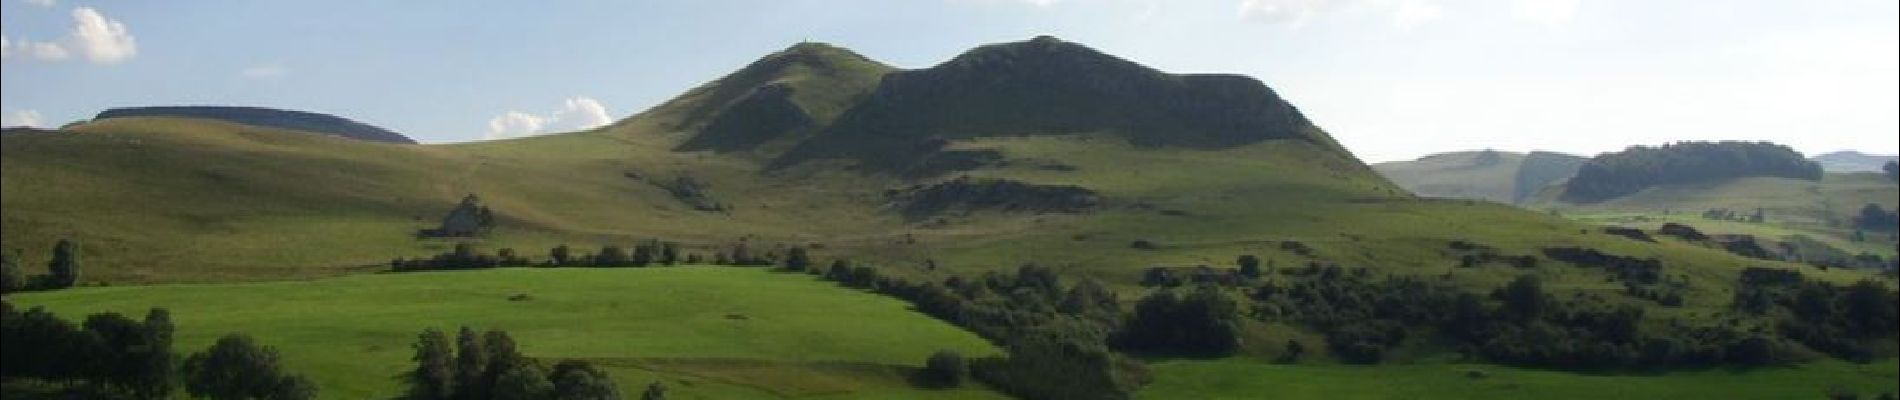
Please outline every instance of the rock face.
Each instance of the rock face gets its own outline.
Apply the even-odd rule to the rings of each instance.
[[[493,227],[494,218],[491,210],[481,203],[480,199],[474,194],[469,194],[462,199],[460,203],[445,216],[437,228],[424,230],[418,234],[425,237],[471,237],[484,233]]]
[[[1338,148],[1301,113],[1258,80],[1238,75],[1176,75],[1168,74],[1076,44],[1044,36],[1027,41],[979,47],[939,65],[925,69],[888,73],[870,96],[841,115],[834,124],[773,162],[773,167],[783,167],[814,159],[834,158],[853,159],[874,170],[901,172],[940,149],[928,144],[943,140],[1047,134],[1103,133],[1117,135],[1137,145],[1218,148],[1242,145],[1270,139],[1306,140]]]
[[[157,107],[116,108],[99,113],[93,119],[103,119],[125,117],[178,117],[211,119],[256,126],[297,130],[366,141],[406,144],[418,143],[404,135],[374,126],[331,115],[307,112],[253,107],[209,106],[163,106]]]
[[[1074,186],[1040,185],[1000,179],[972,179],[967,176],[932,185],[919,185],[903,190],[893,190],[886,194],[899,211],[907,217],[917,219],[953,211],[966,211],[991,210],[1007,212],[1048,213],[1073,213],[1085,211],[1099,204],[1099,198],[1092,190]]]

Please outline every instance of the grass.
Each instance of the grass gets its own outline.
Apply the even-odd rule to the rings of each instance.
[[[79,289],[9,296],[18,307],[41,306],[75,322],[92,313],[110,311],[135,316],[154,306],[171,308],[178,327],[177,348],[183,352],[197,352],[227,332],[243,332],[281,350],[290,369],[310,375],[322,388],[325,398],[386,398],[399,393],[397,376],[412,366],[410,345],[419,331],[430,326],[451,331],[460,326],[508,330],[528,356],[551,361],[567,358],[597,359],[614,371],[623,392],[636,393],[652,380],[664,381],[678,398],[819,397],[985,397],[987,393],[972,390],[944,392],[913,390],[904,384],[904,374],[938,349],[952,349],[971,356],[996,354],[994,347],[972,334],[912,311],[899,300],[842,288],[806,276],[746,268],[678,267],[634,269],[511,269],[457,272],[365,275],[297,282],[167,285]],[[515,293],[531,296],[529,301],[508,301]]]
[[[1158,380],[1140,393],[1140,398],[1167,399],[1236,399],[1259,398],[1259,393],[1271,393],[1274,398],[1377,399],[1721,399],[1821,399],[1835,387],[1849,389],[1865,398],[1900,391],[1893,378],[1900,375],[1900,362],[1891,359],[1864,365],[1829,360],[1789,367],[1744,370],[1714,369],[1648,374],[1587,374],[1449,362],[1370,366],[1334,365],[1283,365],[1237,359],[1205,361],[1165,361],[1153,364]],[[1484,378],[1467,377],[1469,371],[1482,371]]]

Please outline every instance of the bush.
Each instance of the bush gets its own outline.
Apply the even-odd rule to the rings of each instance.
[[[925,367],[921,372],[921,379],[925,384],[935,387],[959,387],[969,374],[968,364],[962,356],[956,352],[945,350],[940,350],[929,357],[925,363]]]

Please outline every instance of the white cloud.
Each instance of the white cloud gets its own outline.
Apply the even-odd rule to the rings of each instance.
[[[52,7],[56,2],[56,0],[22,0],[26,3],[37,6],[42,7]]]
[[[137,54],[136,41],[124,24],[119,21],[108,18],[90,7],[80,7],[72,10],[73,26],[67,37],[47,42],[39,42],[26,39],[8,40],[0,44],[0,58],[9,59],[18,58],[35,61],[61,61],[71,58],[75,52],[91,63],[108,65],[124,62]]]
[[[493,118],[488,122],[489,132],[485,139],[499,139],[523,136],[539,133],[546,123],[545,118],[518,111],[510,111]]]
[[[268,80],[281,78],[289,74],[289,70],[284,66],[276,64],[266,64],[247,67],[239,71],[239,75],[241,78],[257,80]]]
[[[1399,0],[1393,13],[1393,24],[1400,29],[1410,29],[1441,18],[1445,15],[1442,7],[1428,0]]]
[[[485,139],[501,139],[539,134],[592,129],[612,123],[612,118],[603,104],[597,100],[586,96],[578,96],[565,100],[560,108],[544,115],[540,115],[519,111],[509,111],[488,120],[489,131]]]
[[[87,59],[96,64],[115,64],[131,58],[136,54],[136,42],[122,22],[106,18],[90,7],[78,7],[72,13],[75,24],[71,34],[72,42]]]
[[[0,126],[9,127],[17,127],[21,126],[36,127],[45,127],[44,120],[40,113],[35,110],[17,110],[0,115]]]
[[[1390,14],[1393,27],[1401,29],[1410,29],[1444,17],[1445,9],[1433,0],[1242,0],[1239,6],[1240,19],[1276,25],[1284,25],[1291,29],[1300,29],[1314,18],[1337,11],[1349,10],[1361,13]]]
[[[1243,0],[1239,7],[1239,14],[1242,19],[1273,24],[1284,24],[1296,29],[1304,25],[1307,20],[1322,11],[1330,10],[1344,2],[1343,0]]]
[[[1554,27],[1565,25],[1573,18],[1581,0],[1513,0],[1512,5],[1512,16],[1518,19],[1542,24],[1547,26]]]

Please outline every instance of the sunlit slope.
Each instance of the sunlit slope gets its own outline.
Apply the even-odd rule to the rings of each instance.
[[[976,335],[913,311],[900,300],[840,287],[802,274],[771,273],[762,269],[693,266],[668,268],[505,270],[368,275],[300,282],[169,285],[78,289],[11,296],[7,300],[22,309],[39,305],[71,321],[99,311],[141,316],[150,307],[168,307],[178,327],[176,345],[180,352],[198,352],[226,333],[243,332],[281,351],[288,369],[310,376],[328,399],[391,398],[404,392],[399,375],[413,368],[411,345],[422,328],[441,328],[453,336],[458,326],[508,331],[524,353],[549,365],[565,358],[586,358],[606,367],[625,395],[636,394],[653,380],[665,383],[670,398],[768,398],[833,396],[851,398],[996,398],[980,389],[933,392],[909,388],[904,378],[936,350],[954,350],[975,358],[998,352]]]

